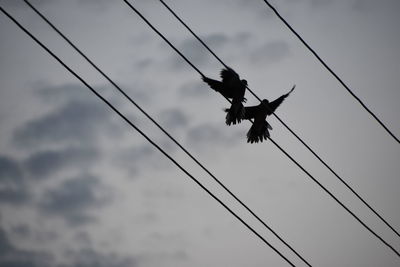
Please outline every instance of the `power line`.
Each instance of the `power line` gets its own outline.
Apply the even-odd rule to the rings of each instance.
[[[347,211],[371,233],[375,236],[394,252],[398,256],[400,257],[400,253],[396,250],[388,243],[370,228],[359,218],[349,209],[341,202],[328,190],[321,184],[307,171],[284,150],[275,142],[271,138],[272,143],[276,146],[304,172],[315,182],[327,193],[340,205]],[[141,17],[143,21],[155,31],[161,38],[167,42],[170,46],[174,50],[191,66],[202,76],[204,76],[199,69],[192,64],[172,43],[168,41],[168,39],[155,28],[143,15],[126,0],[123,0],[137,15]]]
[[[324,160],[301,138],[277,115],[273,111],[273,114],[283,126],[299,140],[319,161],[341,182],[368,208],[385,224],[400,238],[400,233],[390,224],[370,205],[340,176],[327,164],[325,160]],[[228,67],[226,63],[219,57],[216,54],[188,25],[162,0],[159,0],[164,6],[194,37],[215,57],[223,66]],[[257,95],[247,86],[247,88],[253,96],[261,102],[267,109],[271,109],[267,104],[266,106]]]
[[[150,120],[181,149],[196,163],[208,174],[226,191],[237,201],[249,212],[262,224],[278,238],[282,242],[293,252],[309,266],[311,266],[303,257],[282,238],[269,226],[257,215],[242,201],[232,192],[213,174],[201,163],[186,149],[173,137],[158,123],[143,109],[118,85],[107,75],[91,60],[68,38],[51,22],[38,10],[28,1],[24,0],[25,3],[37,14],[55,31],[70,45],[83,57],[104,77],[125,97],[137,108]]]
[[[303,167],[292,157],[281,147],[272,139],[270,138],[271,142],[273,142],[278,149],[282,152],[304,172],[321,188],[328,194],[341,206],[351,215],[363,226],[383,243],[393,251],[396,255],[400,257],[400,253],[379,235],[368,226],[356,215],[346,206],[325,187],[314,177]]]
[[[156,148],[182,171],[221,205],[233,215],[237,219],[251,231],[267,245],[272,249],[286,261],[290,266],[296,266],[290,261],[280,252],[257,232],[241,218],[225,204],[202,184],[172,157],[143,132],[133,123],[116,108],[106,99],[102,96],[93,88],[82,78],[75,72],[69,67],[56,55],[46,46],[41,42],[24,27],[7,12],[0,6],[0,10],[10,19],[23,31],[28,35],[40,46],[47,52],[74,76],[80,81],[91,91],[100,99],[107,105],[116,113],[127,123],[138,132],[151,144]]]
[[[289,29],[306,47],[318,60],[339,82],[350,94],[350,95],[354,97],[368,113],[384,128],[388,134],[390,134],[399,144],[400,142],[400,141],[389,129],[361,100],[350,88],[325,62],[315,51],[293,28],[280,14],[275,7],[270,4],[268,0],[263,0],[269,8],[271,8],[273,11],[277,16]]]

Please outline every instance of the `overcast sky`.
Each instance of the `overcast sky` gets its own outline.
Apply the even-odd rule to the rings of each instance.
[[[165,266],[289,266],[286,262],[248,230],[98,99],[5,16],[0,14],[0,266],[80,266],[142,267]],[[150,29],[123,1],[87,0],[32,0],[33,4],[135,100],[217,177],[314,266],[371,266],[400,266],[400,259],[326,194],[269,141],[257,144],[246,144],[247,122],[227,127],[222,109],[228,106],[226,100],[203,84],[199,75]],[[244,78],[259,97],[272,100],[287,92],[296,83],[296,89],[278,109],[277,114],[371,205],[399,231],[400,227],[400,147],[316,60],[260,0],[170,0],[166,1],[221,58]],[[399,0],[282,0],[272,2],[282,14],[389,128],[400,138],[400,59]],[[0,0],[0,4],[169,153],[294,263],[302,267],[304,263],[212,181],[210,177],[195,164],[70,47],[21,0]],[[293,137],[274,117],[267,119],[272,126],[271,137],[373,229],[399,251],[400,239],[357,199]],[[130,0],[133,4],[197,66],[209,77],[218,78],[221,66],[171,15],[157,0]],[[257,100],[247,93],[248,105],[258,105]]]

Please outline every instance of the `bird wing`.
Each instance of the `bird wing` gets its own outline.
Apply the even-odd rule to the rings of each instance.
[[[275,111],[280,105],[284,100],[285,98],[289,96],[291,92],[295,89],[295,84],[290,91],[286,94],[285,94],[273,101],[268,104],[269,108],[270,108],[267,112],[268,115],[270,115],[275,112]]]
[[[222,82],[215,80],[209,78],[204,76],[203,78],[202,76],[202,80],[207,83],[210,87],[216,91],[222,91],[220,90],[224,87],[223,86]]]
[[[234,81],[235,82],[239,82],[240,80],[239,75],[232,69],[228,67],[226,68],[221,70],[221,71],[220,75],[224,84],[230,83]]]
[[[245,110],[244,119],[250,120],[249,119],[255,118],[258,112],[258,106],[252,106],[248,107],[245,107]]]
[[[225,97],[228,98],[233,98],[233,94],[232,90],[228,90],[230,89],[222,82],[208,78],[209,77],[202,77],[203,81],[207,83],[211,88],[220,93]]]

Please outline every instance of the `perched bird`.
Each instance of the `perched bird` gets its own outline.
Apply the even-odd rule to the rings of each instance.
[[[238,74],[231,68],[227,67],[227,68],[221,70],[220,75],[222,81],[213,80],[207,77],[202,77],[203,81],[207,83],[211,88],[218,92],[222,94],[225,98],[232,99],[232,103],[230,108],[225,110],[227,112],[226,119],[226,124],[229,125],[239,123],[243,119],[244,115],[244,107],[242,103],[246,101],[244,97],[247,84],[247,80],[241,80]]]
[[[247,134],[247,143],[254,143],[263,142],[264,138],[265,140],[269,137],[269,133],[268,129],[273,130],[266,120],[267,116],[275,112],[275,111],[283,101],[295,88],[295,84],[292,89],[288,93],[283,95],[270,103],[267,99],[262,100],[260,104],[256,106],[245,107],[245,114],[244,119],[254,119],[253,124]]]

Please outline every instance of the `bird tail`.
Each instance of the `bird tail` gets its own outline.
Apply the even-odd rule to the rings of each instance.
[[[226,123],[229,127],[232,123],[234,125],[239,123],[244,119],[245,115],[245,109],[242,103],[236,103],[238,104],[233,103],[229,109],[225,109],[226,115]]]
[[[254,124],[252,125],[247,134],[247,143],[254,143],[263,142],[263,140],[267,140],[270,136],[268,129],[271,129],[272,131],[272,127],[267,123],[266,121],[261,130],[262,131],[258,131],[255,127]]]

